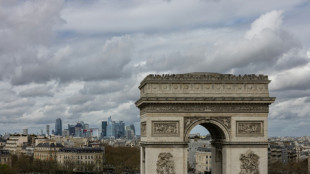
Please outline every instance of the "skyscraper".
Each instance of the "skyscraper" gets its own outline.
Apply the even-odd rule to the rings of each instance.
[[[135,131],[135,127],[134,124],[131,124],[130,127],[132,131],[133,129],[134,137],[136,135]]]
[[[55,128],[55,135],[59,135],[62,136],[62,120],[59,118],[56,119]]]
[[[123,121],[119,121],[119,123],[117,123],[117,128],[116,133],[117,131],[116,136],[118,138],[126,136],[125,135],[125,123]]]
[[[115,123],[116,122],[112,121],[111,116],[108,118],[107,125],[107,137],[115,137]]]
[[[134,133],[130,126],[126,126],[125,133],[126,138],[128,139],[132,139],[134,137]]]
[[[76,135],[75,134],[75,125],[72,125],[68,124],[69,135],[72,136]]]
[[[28,135],[28,129],[26,127],[24,130],[23,128],[23,133],[24,135]]]
[[[127,139],[131,139],[135,137],[135,128],[133,124],[129,125],[131,126],[126,126],[125,133],[125,135]]]
[[[107,136],[107,121],[102,121],[102,129],[101,136],[102,138]]]
[[[119,121],[117,124],[115,121],[112,121],[111,116],[108,118],[106,130],[106,137],[112,137],[117,138],[124,137],[125,135],[125,125],[123,121]]]
[[[46,136],[49,136],[50,134],[50,126],[48,125],[46,125]]]

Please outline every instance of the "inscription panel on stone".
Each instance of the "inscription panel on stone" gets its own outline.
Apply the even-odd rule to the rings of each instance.
[[[237,137],[248,137],[253,136],[260,137],[264,136],[263,127],[263,121],[237,121],[237,127],[236,125],[237,131]]]
[[[179,121],[152,121],[152,136],[157,137],[178,137],[179,135]]]
[[[146,136],[146,122],[141,122],[141,136],[144,137]]]
[[[234,93],[240,93],[259,94],[268,93],[268,88],[267,84],[215,84],[197,84],[182,83],[178,84],[148,84],[141,89],[143,91],[142,94],[149,93],[163,93],[161,92],[168,93],[198,93],[202,94],[211,93],[225,93],[229,94]]]

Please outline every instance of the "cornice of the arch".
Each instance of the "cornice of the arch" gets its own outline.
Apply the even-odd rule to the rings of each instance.
[[[225,97],[153,97],[149,96],[151,97],[142,97],[135,103],[137,107],[141,107],[146,104],[161,103],[173,103],[177,104],[192,103],[198,104],[196,103],[206,103],[204,104],[213,103],[256,103],[265,104],[269,105],[275,101],[275,97]]]
[[[148,113],[268,113],[269,111],[269,104],[265,103],[148,103],[140,107],[140,110],[141,114]]]
[[[189,132],[196,126],[205,123],[210,123],[215,125],[220,128],[223,132],[225,136],[225,140],[228,141],[230,140],[231,128],[231,117],[184,117],[184,133],[185,139],[186,141],[189,134]]]

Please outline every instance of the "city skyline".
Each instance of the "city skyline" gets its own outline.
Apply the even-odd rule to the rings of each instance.
[[[0,133],[0,135],[9,134],[26,134],[23,132],[27,131],[27,134],[46,135],[50,135],[52,134],[54,135],[58,135],[56,129],[57,131],[57,123],[60,120],[61,127],[60,125],[61,134],[64,133],[61,131],[67,130],[70,128],[65,126],[67,125],[69,126],[73,126],[76,124],[83,123],[84,125],[84,121],[80,120],[73,123],[62,124],[62,122],[61,118],[57,118],[55,123],[54,124],[55,129],[50,129],[50,126],[52,125],[53,128],[53,124],[50,124],[44,125],[46,127],[42,128],[35,128],[37,129],[30,128],[26,128],[26,127],[20,130],[19,129],[14,132],[8,132]],[[101,123],[106,122],[106,124],[108,120],[104,120],[102,121],[101,121],[99,126],[97,125],[93,126],[86,123],[89,129],[98,129],[100,132],[100,137],[102,136],[101,133],[103,128]],[[126,131],[125,128],[126,127],[128,126],[134,129],[134,135],[136,131],[137,132],[141,132],[138,130],[137,131],[134,125],[130,123],[126,123],[120,120],[121,121],[112,121],[115,123],[123,123],[124,125],[124,131]],[[110,117],[107,119],[111,119],[111,115]],[[30,130],[29,134],[28,131],[28,130]],[[63,135],[59,135],[61,136],[63,136]],[[104,138],[106,136],[105,134]],[[53,133],[54,131],[54,134]],[[125,135],[125,132],[124,133]]]
[[[0,48],[0,134],[7,132],[21,132],[23,128],[28,128],[28,133],[46,131],[46,125],[50,125],[50,133],[54,128],[55,120],[61,116],[63,125],[80,120],[86,120],[91,127],[101,127],[100,123],[111,115],[116,119],[135,125],[136,130],[140,131],[139,111],[134,104],[139,97],[139,83],[148,74],[167,74],[195,72],[211,72],[241,74],[268,74],[270,81],[270,96],[277,98],[275,103],[270,106],[269,123],[269,136],[297,136],[310,135],[310,108],[308,107],[310,99],[310,25],[308,18],[310,14],[310,3],[306,0],[273,0],[266,2],[247,2],[236,0],[232,1],[200,0],[188,1],[184,0],[140,1],[115,1],[95,0],[90,2],[57,0],[53,1],[20,0],[0,1],[0,35],[1,39]]]

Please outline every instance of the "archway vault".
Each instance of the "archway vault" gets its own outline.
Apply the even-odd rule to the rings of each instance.
[[[267,173],[268,149],[268,119],[269,105],[274,102],[275,98],[269,96],[268,86],[269,82],[268,77],[264,75],[249,75],[237,76],[229,74],[203,73],[190,73],[186,74],[160,75],[149,75],[142,81],[139,87],[141,96],[135,105],[140,109],[141,131],[141,174],[187,174],[187,148],[188,136],[191,129],[197,125],[201,125],[208,129],[214,141],[212,144],[215,155],[221,157],[212,161],[213,166],[212,171],[213,174],[231,174],[249,172]],[[247,163],[245,161],[252,161],[251,156],[257,156],[253,162]],[[254,164],[254,166],[248,166],[248,164]]]
[[[200,125],[207,129],[209,132],[211,136],[213,141],[229,141],[230,139],[230,118],[224,117],[225,118],[207,117],[206,118],[200,117],[185,117],[185,126],[184,131],[185,129],[184,137],[184,141],[187,142],[188,142],[189,133],[195,126]]]

